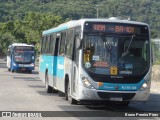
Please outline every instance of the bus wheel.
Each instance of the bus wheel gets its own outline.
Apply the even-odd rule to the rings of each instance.
[[[47,93],[52,93],[53,88],[50,86],[49,87],[48,78],[48,73],[46,73],[45,78],[45,86]]]
[[[68,85],[65,87],[67,87],[66,92],[66,100],[68,100],[70,104],[77,104],[77,100],[76,100],[71,97],[71,93],[70,84],[68,81]]]
[[[10,67],[9,69],[8,67],[8,71],[11,71]]]
[[[14,70],[11,70],[12,73],[14,73]]]

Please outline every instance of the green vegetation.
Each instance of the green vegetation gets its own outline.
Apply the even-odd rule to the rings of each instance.
[[[154,52],[153,54],[154,60],[154,64],[156,64],[160,65],[160,44],[157,44],[152,42],[152,48]]]
[[[34,44],[35,45],[37,50],[39,50],[39,42],[41,38],[41,34],[43,30],[56,26],[61,23],[63,22],[62,17],[52,14],[48,13],[44,14],[46,13],[28,12],[30,13],[27,13],[23,19],[23,20],[18,19],[16,20],[12,20],[5,22],[0,25],[0,48],[2,48],[3,52],[6,53],[7,47],[9,44],[17,42],[32,44]]]
[[[38,50],[38,43],[41,38],[41,34],[43,30],[48,29],[54,27],[63,22],[67,21],[71,19],[90,18],[97,18],[97,11],[98,9],[98,14],[100,18],[106,18],[114,16],[119,16],[129,18],[134,21],[138,21],[148,23],[151,29],[151,37],[153,38],[160,37],[159,31],[160,29],[160,1],[158,0],[1,0],[0,3],[0,48],[5,52],[8,45],[14,42],[23,42],[36,45]]]

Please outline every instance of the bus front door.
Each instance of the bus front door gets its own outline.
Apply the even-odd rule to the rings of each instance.
[[[53,80],[53,87],[57,88],[57,69],[58,65],[57,67],[58,54],[59,44],[59,39],[61,38],[57,37],[56,38],[54,50],[54,54],[53,65],[53,77],[54,75]]]

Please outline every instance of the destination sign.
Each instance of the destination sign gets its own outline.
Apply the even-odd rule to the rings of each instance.
[[[85,22],[84,31],[87,32],[103,32],[110,33],[125,34],[148,34],[148,27],[144,25],[138,25],[130,24],[118,23],[114,23],[98,22],[87,22],[86,24]]]
[[[15,49],[18,50],[34,50],[34,48],[30,46],[16,46]]]

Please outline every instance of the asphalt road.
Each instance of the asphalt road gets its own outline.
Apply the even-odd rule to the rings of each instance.
[[[90,119],[88,120],[107,119],[103,117],[110,116],[112,117],[108,119],[120,120],[129,119],[137,119],[141,120],[146,118],[147,119],[160,119],[160,95],[159,87],[157,83],[152,84],[151,93],[149,100],[147,103],[132,103],[126,108],[118,108],[111,105],[106,106],[102,105],[97,105],[99,106],[94,105],[84,104],[74,105],[70,105],[63,97],[59,97],[57,93],[46,93],[44,84],[42,82],[39,78],[38,75],[38,71],[37,67],[36,69],[32,74],[26,73],[14,73],[8,72],[7,68],[6,67],[6,63],[2,60],[0,60],[0,111],[3,112],[7,111],[8,112],[12,111],[12,113],[16,111],[21,114],[23,113],[28,115],[28,112],[40,112],[43,117],[44,115],[44,118],[25,118],[17,117],[16,119],[22,120],[29,119],[35,119],[39,120],[48,119],[46,120],[53,119],[62,119],[64,120],[64,118],[70,120],[83,120]],[[126,115],[133,116],[137,114],[135,113],[140,114],[144,113],[142,116],[145,116],[145,113],[148,114],[150,113],[154,116],[150,117],[122,117],[120,116]],[[0,119],[8,120],[8,118],[6,117],[0,117]],[[158,112],[159,116],[159,117],[155,117]],[[55,118],[51,117],[48,116],[55,116]],[[44,111],[48,111],[49,112],[44,112]],[[154,114],[152,113],[157,112]],[[71,111],[73,112],[68,112]]]

